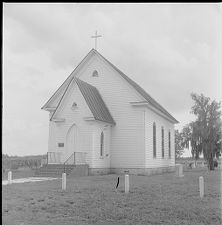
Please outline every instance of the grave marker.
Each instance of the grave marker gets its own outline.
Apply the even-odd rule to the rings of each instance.
[[[12,182],[12,172],[10,170],[8,173],[8,184],[11,184]]]
[[[183,172],[183,165],[181,164],[176,164],[176,176],[180,177],[184,177]]]
[[[203,176],[200,176],[199,179],[199,186],[200,198],[203,198],[204,196],[204,180]]]
[[[129,193],[129,175],[127,174],[125,174],[125,193]]]
[[[66,190],[66,173],[63,173],[62,176],[62,190]]]

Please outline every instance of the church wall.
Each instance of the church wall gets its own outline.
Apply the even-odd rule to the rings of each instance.
[[[106,148],[106,151],[110,153],[102,159],[99,157],[100,141],[100,134],[106,123],[84,121],[83,117],[93,116],[78,88],[74,95],[73,89],[67,96],[60,113],[58,114],[57,118],[66,118],[65,123],[58,123],[50,122],[51,131],[49,136],[49,150],[54,148],[58,151],[65,151],[66,143],[66,134],[73,123],[77,123],[81,131],[81,142],[80,151],[87,151],[89,167],[92,171],[98,169],[104,169],[104,172],[110,166],[111,170],[115,168],[121,170],[130,169],[156,168],[160,167],[165,168],[169,166],[174,166],[175,162],[174,139],[174,128],[173,124],[169,122],[149,109],[144,109],[137,107],[133,107],[129,102],[138,102],[144,100],[127,81],[123,78],[108,64],[96,55],[89,60],[86,65],[77,72],[76,77],[94,86],[98,89],[116,124],[106,131],[110,141],[109,145],[111,149]],[[153,160],[152,135],[152,126],[154,120],[157,126],[157,158]],[[163,125],[165,129],[165,156],[162,160],[161,139],[161,126]],[[168,129],[171,129],[171,159],[168,159]],[[71,110],[71,105],[75,100],[79,106],[77,110]],[[62,149],[57,146],[57,142],[65,142],[65,148]],[[93,70],[98,70],[98,77],[92,77]],[[54,143],[56,138],[56,146]]]
[[[54,122],[50,121],[49,122],[49,131],[48,146],[48,152],[54,152],[57,147],[56,146],[56,142],[53,140],[56,140],[56,127]],[[51,111],[49,114],[49,120],[50,120],[52,113]]]
[[[50,146],[54,146],[54,151],[59,152],[65,153],[64,159],[66,159],[70,156],[70,152],[67,151],[67,134],[70,128],[74,124],[76,124],[78,131],[78,138],[77,149],[73,150],[79,152],[87,152],[87,161],[91,166],[92,140],[92,134],[93,130],[92,125],[88,122],[82,118],[92,116],[90,111],[82,95],[76,85],[72,86],[66,95],[63,103],[60,110],[54,118],[65,118],[65,122],[51,122],[54,133]],[[77,102],[77,107],[73,110],[72,107],[73,102]],[[64,147],[58,147],[58,143],[64,143]]]
[[[147,109],[146,108],[145,121],[145,132],[146,140],[145,138],[146,154],[146,168],[152,168],[161,167],[174,166],[175,164],[175,156],[174,135],[174,125],[170,122],[152,111],[153,110]],[[156,124],[156,158],[153,157],[153,125],[154,121]],[[164,158],[162,158],[161,131],[161,127],[163,126],[164,128]],[[171,133],[171,158],[169,158],[168,137],[168,133],[169,129]]]
[[[92,143],[93,148],[92,153],[92,166],[91,164],[90,168],[110,168],[110,157],[111,159],[110,150],[110,142],[111,128],[109,124],[104,124],[106,123],[95,121],[97,122],[93,122],[93,145]],[[103,156],[100,156],[101,141],[100,143],[101,132],[105,133],[104,134],[104,152]]]
[[[78,73],[77,76],[78,78],[96,87],[99,91],[110,112],[116,123],[116,125],[112,127],[111,132],[111,168],[143,168],[145,164],[144,153],[145,146],[144,145],[144,129],[143,112],[131,106],[130,102],[139,101],[144,100],[113,68],[101,59],[94,57],[90,64]],[[93,77],[92,74],[94,70],[98,70],[98,77]],[[95,167],[100,167],[99,164],[94,163]]]

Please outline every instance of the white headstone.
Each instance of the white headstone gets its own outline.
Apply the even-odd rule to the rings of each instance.
[[[12,172],[10,170],[8,173],[8,184],[11,184],[12,182]]]
[[[200,198],[203,198],[204,196],[204,180],[203,176],[200,176],[199,179],[199,186]]]
[[[183,165],[181,164],[176,164],[176,176],[181,177],[185,176],[183,174]]]
[[[129,193],[129,176],[127,173],[125,176],[125,193]]]
[[[62,176],[62,190],[66,190],[66,173],[63,173]]]

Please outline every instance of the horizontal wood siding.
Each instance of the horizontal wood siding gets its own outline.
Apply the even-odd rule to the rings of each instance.
[[[53,125],[56,133],[53,137],[56,139],[51,139],[52,142],[56,142],[56,152],[65,152],[64,159],[68,158],[70,154],[67,150],[67,142],[66,138],[69,130],[73,124],[76,124],[79,133],[78,138],[79,136],[78,145],[78,149],[73,150],[79,152],[87,152],[87,161],[91,166],[92,140],[92,134],[93,130],[92,126],[89,121],[84,121],[84,117],[92,116],[91,112],[88,107],[85,101],[76,84],[72,84],[70,88],[69,92],[66,93],[66,96],[64,101],[56,115],[56,118],[65,118],[65,122],[51,122]],[[77,103],[77,108],[73,109],[72,108],[73,101]],[[58,143],[64,143],[64,147],[58,147]]]
[[[143,168],[145,163],[144,158],[144,152],[143,117],[143,113],[139,110],[131,106],[130,102],[140,101],[144,99],[112,68],[105,62],[101,59],[96,56],[91,61],[87,67],[86,67],[77,74],[78,78],[96,87],[99,91],[112,116],[116,123],[116,125],[112,127],[111,132],[111,167],[118,168]],[[92,74],[94,70],[98,70],[98,77],[93,77]],[[93,165],[97,165],[94,162]]]
[[[94,123],[93,138],[93,143],[92,160],[92,164],[91,168],[110,168],[110,157],[111,159],[110,152],[110,141],[111,129],[110,125],[106,125],[102,122],[96,122]],[[100,144],[101,144],[100,140],[101,132],[105,133],[104,134],[104,154],[101,158],[100,153]]]
[[[169,122],[165,119],[152,111],[153,110],[147,109],[146,108],[145,121],[145,132],[146,160],[146,168],[152,168],[161,167],[174,166],[175,164],[175,154],[174,135],[174,125],[170,122]],[[154,121],[156,125],[156,158],[153,157],[153,125]],[[164,129],[164,158],[162,158],[161,131],[162,126]],[[168,137],[168,133],[170,129],[171,135],[171,158],[169,158]]]

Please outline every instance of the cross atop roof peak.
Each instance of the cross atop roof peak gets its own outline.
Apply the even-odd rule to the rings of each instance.
[[[95,50],[97,50],[97,38],[102,37],[102,35],[97,35],[97,31],[96,31],[94,36],[91,36],[91,38],[95,38]]]

